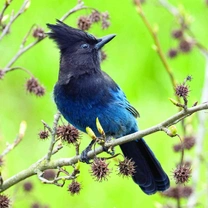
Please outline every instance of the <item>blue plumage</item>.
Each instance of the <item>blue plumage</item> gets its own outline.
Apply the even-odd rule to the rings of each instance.
[[[87,126],[91,127],[98,137],[100,136],[95,126],[97,116],[107,136],[116,138],[136,132],[138,128],[136,119],[139,115],[136,109],[130,105],[125,95],[118,85],[104,72],[100,68],[99,50],[115,36],[112,34],[101,39],[97,39],[91,35],[80,30],[72,28],[59,21],[56,25],[47,24],[52,31],[49,33],[49,37],[55,40],[59,47],[61,53],[59,79],[54,88],[54,100],[59,110],[68,122],[80,130],[84,132]],[[158,191],[165,191],[169,186],[169,180],[155,156],[143,139],[138,140],[120,145],[123,154],[128,158],[132,158],[136,165],[136,172],[132,178],[146,194],[152,194]]]

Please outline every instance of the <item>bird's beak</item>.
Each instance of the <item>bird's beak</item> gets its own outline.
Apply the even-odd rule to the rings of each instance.
[[[116,35],[114,34],[110,34],[112,35],[108,35],[98,39],[99,42],[95,45],[95,49],[99,50],[100,49],[107,43],[113,39]]]

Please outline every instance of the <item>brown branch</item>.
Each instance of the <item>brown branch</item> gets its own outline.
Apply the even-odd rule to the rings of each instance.
[[[51,137],[51,141],[48,151],[46,158],[47,162],[49,162],[51,158],[54,146],[56,142],[56,131],[58,123],[59,120],[61,116],[60,112],[58,112],[54,117],[54,123],[52,132]]]
[[[3,183],[0,187],[0,192],[2,192],[6,190],[12,186],[27,178],[37,174],[41,171],[43,171],[49,169],[57,169],[64,166],[71,166],[77,163],[80,159],[80,154],[79,156],[75,156],[71,158],[63,158],[55,160],[51,160],[47,163],[47,155],[46,155],[28,168],[20,172],[3,182]],[[106,143],[104,147],[111,148],[118,145],[135,140],[154,133],[159,131],[163,131],[163,129],[168,127],[180,121],[182,119],[180,118],[185,118],[196,112],[208,109],[208,102],[201,104],[181,111],[164,121],[156,125],[151,127],[120,138]],[[93,158],[97,155],[103,152],[103,146],[102,148],[101,146],[96,149],[89,152],[88,155],[89,158]]]
[[[153,29],[151,25],[147,19],[142,9],[142,7],[140,3],[140,1],[136,1],[136,7],[137,11],[141,18],[147,28],[153,39],[156,47],[156,50],[159,56],[161,61],[165,68],[170,78],[172,85],[175,91],[176,84],[176,80],[175,79],[172,71],[168,64],[167,60],[162,50],[157,34],[157,28]],[[177,97],[179,104],[180,102],[180,101],[178,97]]]
[[[11,67],[23,54],[45,39],[48,36],[45,36],[41,38],[36,39],[35,41],[26,46],[25,45],[26,41],[34,26],[34,24],[27,33],[22,42],[18,51],[14,56],[4,68],[4,72],[9,72]],[[76,12],[77,11],[88,8],[89,7],[84,6],[84,3],[82,2],[78,4],[68,12],[61,17],[60,20],[63,21],[67,18],[72,14]]]

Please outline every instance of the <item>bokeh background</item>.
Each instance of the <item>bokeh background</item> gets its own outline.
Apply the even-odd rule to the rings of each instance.
[[[131,104],[139,111],[141,116],[138,120],[140,129],[144,129],[160,122],[177,112],[177,108],[168,101],[169,96],[174,98],[174,92],[169,78],[157,54],[152,48],[153,40],[140,18],[131,0],[116,1],[106,0],[85,0],[85,4],[101,11],[108,11],[111,19],[111,25],[107,30],[102,30],[100,25],[93,25],[89,31],[98,37],[113,33],[117,35],[104,49],[107,54],[107,59],[102,64],[102,69],[110,75],[122,88]],[[56,107],[52,98],[53,87],[57,79],[59,64],[59,53],[54,43],[50,40],[46,39],[23,55],[14,65],[26,68],[34,74],[46,88],[46,96],[38,98],[26,92],[25,83],[28,78],[27,74],[18,70],[8,73],[0,83],[0,152],[6,147],[6,142],[12,143],[18,131],[20,122],[24,119],[27,123],[27,130],[23,140],[5,159],[2,171],[3,177],[7,178],[26,168],[46,154],[50,141],[41,141],[38,137],[38,133],[43,127],[40,120],[43,120],[52,126],[53,117],[56,112]],[[35,202],[54,208],[65,208],[69,207],[78,208],[96,208],[155,207],[157,203],[165,204],[168,200],[159,194],[148,196],[143,193],[138,186],[133,183],[131,179],[123,179],[117,175],[115,161],[111,160],[111,166],[113,170],[110,179],[101,183],[94,181],[90,175],[88,165],[81,164],[81,173],[78,180],[82,185],[82,189],[79,195],[71,196],[67,191],[67,186],[60,188],[53,185],[44,185],[34,176],[26,180],[33,183],[34,189],[31,193],[24,193],[21,183],[5,192],[13,199],[13,208],[24,208],[29,207]],[[32,1],[29,9],[14,23],[9,34],[0,42],[0,68],[4,67],[17,51],[24,36],[34,22],[47,31],[46,23],[53,23],[70,9],[76,5],[77,1],[55,0]],[[205,60],[197,48],[193,48],[190,53],[180,55],[173,59],[167,58],[177,82],[181,83],[187,75],[193,75],[193,80],[190,84],[191,91],[189,97],[190,105],[200,100],[204,77]],[[165,55],[170,48],[177,46],[177,41],[171,38],[171,31],[178,27],[174,17],[158,4],[156,0],[147,0],[143,7],[147,17],[152,25],[157,24],[159,29],[158,36]],[[161,132],[149,136],[145,138],[171,179],[171,183],[175,184],[172,178],[172,172],[179,159],[179,154],[172,152],[172,145],[178,142],[178,138],[170,138]],[[193,21],[190,27],[199,41],[205,45],[208,44],[207,16],[208,8],[204,0],[173,0],[169,1],[176,6],[183,4],[186,11],[192,15]],[[90,14],[90,10],[78,12],[70,16],[65,22],[72,26],[77,27],[77,18],[81,15]],[[74,147],[66,146],[53,158],[69,157],[74,155]],[[6,13],[10,13],[12,9],[17,10],[23,2],[22,0],[14,1]],[[81,148],[84,149],[90,140],[87,136],[83,134]],[[3,7],[4,0],[1,0],[0,7]],[[180,125],[176,125],[180,134]],[[187,156],[191,158],[192,151]]]

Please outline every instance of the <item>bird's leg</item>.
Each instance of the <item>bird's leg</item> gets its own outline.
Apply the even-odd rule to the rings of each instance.
[[[99,138],[97,138],[101,140],[101,142],[97,142],[103,147],[103,151],[104,151],[112,156],[115,154],[114,147],[106,147],[105,145],[106,143],[111,141],[112,137],[108,136],[110,137],[105,137],[107,136]]]
[[[93,139],[90,143],[86,148],[86,149],[82,151],[80,158],[81,161],[88,164],[90,163],[89,160],[90,160],[88,156],[87,157],[88,152],[92,149],[92,147],[94,144],[96,140]]]

